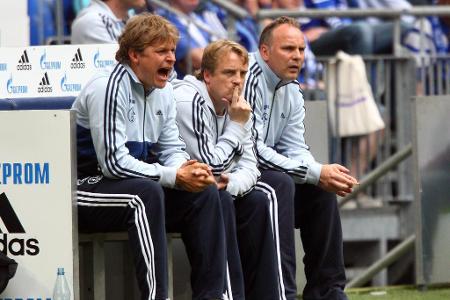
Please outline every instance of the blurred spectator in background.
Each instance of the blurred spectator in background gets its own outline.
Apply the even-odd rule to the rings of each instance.
[[[257,12],[261,9],[269,9],[273,8],[273,5],[272,0],[234,0],[235,3],[243,7],[254,17],[256,17]]]
[[[324,56],[336,54],[337,51],[341,50],[349,54],[371,55],[372,54],[387,54],[392,53],[393,22],[369,22],[365,19],[354,21],[352,19],[344,17],[328,17],[323,19],[311,19],[303,22],[302,29],[310,43],[312,51],[317,55]],[[345,0],[304,0],[303,6],[310,9],[344,10],[348,8],[350,4],[354,7],[368,8],[369,2],[357,0],[350,0],[349,3]],[[283,6],[287,1],[291,6],[300,1],[290,0],[278,0]],[[404,0],[399,0],[394,2],[403,4]],[[404,25],[401,30],[407,30]]]
[[[415,6],[418,5],[430,5],[432,4],[432,0],[408,0],[408,2]]]
[[[449,31],[450,19],[447,17],[428,16],[428,17],[413,19],[413,27],[409,29],[403,38],[403,44],[411,53],[417,57],[422,54],[429,56],[448,53],[449,49]],[[450,5],[450,0],[432,0],[432,5]],[[428,59],[423,61],[417,60],[418,66],[429,65]]]
[[[337,51],[341,50],[349,54],[373,54],[373,33],[365,23],[358,23],[352,24],[352,20],[348,18],[333,17],[329,17],[324,19],[302,19],[302,29],[306,37],[309,41],[313,52],[317,55],[322,56],[330,56],[336,54]],[[330,0],[326,1],[310,0],[304,0],[304,8],[311,9],[343,10],[348,8],[347,4],[341,0]]]
[[[270,0],[234,0],[234,2],[238,5],[239,5],[245,9],[250,13],[254,25],[255,31],[255,39],[258,40],[259,33],[264,27],[272,21],[273,20],[267,19],[263,20],[259,20],[259,24],[260,25],[256,24],[256,16],[259,10],[262,9],[268,9],[275,8],[274,3],[274,1]],[[258,32],[258,26],[263,28],[259,28]],[[253,50],[256,51],[257,49]]]
[[[178,10],[190,18],[190,20],[183,18],[176,14],[166,10],[158,9],[157,13],[163,16],[175,25],[179,31],[180,37],[176,49],[176,55],[177,61],[175,65],[175,69],[178,75],[178,78],[182,79],[186,74],[191,72],[200,68],[204,48],[215,38],[203,28],[210,28],[213,32],[217,33],[217,37],[226,38],[226,32],[224,28],[217,30],[217,28],[212,28],[202,16],[195,12],[201,1],[197,0],[169,0],[169,4],[174,8]]]
[[[430,95],[434,94],[439,83],[446,83],[449,79],[449,75],[447,70],[448,58],[441,56],[449,54],[449,35],[448,18],[435,16],[429,16],[415,19],[413,26],[406,34],[402,41],[407,50],[415,57],[417,67],[417,78],[416,95]],[[450,1],[446,0],[433,0],[433,5],[449,5]]]
[[[78,44],[101,43],[117,43],[118,38],[122,32],[126,22],[130,16],[128,12],[132,9],[142,9],[146,4],[146,0],[91,0],[91,3],[78,14],[72,25],[71,44]]]
[[[233,38],[242,45],[249,51],[255,51],[257,48],[257,39],[258,31],[256,22],[254,18],[258,9],[258,3],[253,0],[243,0],[234,2],[249,10],[249,17],[240,20],[236,20],[236,37],[230,37],[226,27],[228,23],[230,16],[225,10],[213,4],[209,1],[189,0],[169,0],[170,5],[184,14],[192,20],[191,22],[173,13],[163,9],[158,9],[157,13],[163,16],[176,25],[181,34],[181,38],[178,43],[176,51],[177,62],[176,67],[178,78],[182,78],[187,74],[199,69],[204,47],[214,40],[220,39]],[[270,0],[264,0],[263,3],[270,3]]]
[[[27,5],[27,12],[29,16],[30,26],[30,45],[34,45],[55,44],[59,42],[57,39],[57,25],[56,8],[57,10],[56,0],[28,0]],[[72,6],[72,0],[62,0],[62,11],[63,17],[61,21],[63,36],[70,36],[70,26],[75,17],[75,13]],[[62,42],[67,43],[69,40],[64,39]]]
[[[71,2],[73,2],[72,4],[74,12],[77,14],[84,8],[88,6],[91,1],[89,0],[74,0]]]
[[[442,16],[441,18],[440,16],[440,21],[442,28],[443,33],[446,35],[447,39],[447,41],[450,41],[450,16]],[[440,5],[450,5],[450,0],[437,0],[437,4]],[[448,43],[447,48],[447,52],[450,53],[450,43]]]
[[[236,20],[235,26],[236,32],[235,31],[236,37],[228,36],[229,39],[233,39],[245,47],[249,52],[256,51],[258,44],[258,25],[256,21],[256,15],[260,7],[258,1],[254,0],[233,0],[234,4],[235,4],[245,9],[249,13],[248,17],[241,19]],[[215,10],[218,17],[221,21],[223,25],[227,27],[229,23],[229,14],[224,10],[216,6],[214,10]],[[265,2],[269,3],[267,7],[270,8],[270,0],[265,0]]]

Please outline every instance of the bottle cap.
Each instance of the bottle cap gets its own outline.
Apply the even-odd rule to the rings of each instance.
[[[60,275],[64,275],[65,274],[64,269],[65,268],[58,268],[57,270],[57,274]]]

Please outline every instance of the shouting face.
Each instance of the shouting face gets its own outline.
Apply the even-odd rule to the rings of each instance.
[[[175,59],[175,43],[172,41],[167,41],[165,42],[155,43],[147,47],[142,51],[130,50],[129,55],[131,63],[131,67],[139,79],[147,90],[151,88],[163,88],[166,84],[169,78],[169,75],[174,67]]]

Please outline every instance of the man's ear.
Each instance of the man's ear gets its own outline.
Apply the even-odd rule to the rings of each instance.
[[[263,60],[267,62],[269,58],[269,46],[265,44],[262,44],[259,49],[260,54],[263,59]]]
[[[135,65],[138,64],[138,53],[137,51],[133,49],[129,49],[128,51],[128,55],[131,63]]]
[[[203,79],[205,83],[205,84],[209,84],[211,80],[212,75],[210,71],[205,69],[203,71]]]

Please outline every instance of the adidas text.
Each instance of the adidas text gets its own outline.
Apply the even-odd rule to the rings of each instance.
[[[0,238],[0,247],[3,247],[0,250],[2,252],[6,255],[10,254],[16,256],[21,256],[28,255],[33,256],[38,255],[40,251],[39,246],[39,241],[33,238],[29,239],[12,238],[12,239],[8,241],[8,234],[4,233]]]
[[[16,66],[17,70],[32,70],[32,65],[30,64],[20,64]]]
[[[84,69],[85,67],[85,63],[83,62],[73,62],[70,64],[70,68],[73,69]]]
[[[51,86],[42,86],[38,87],[38,93],[48,93],[53,91]]]

